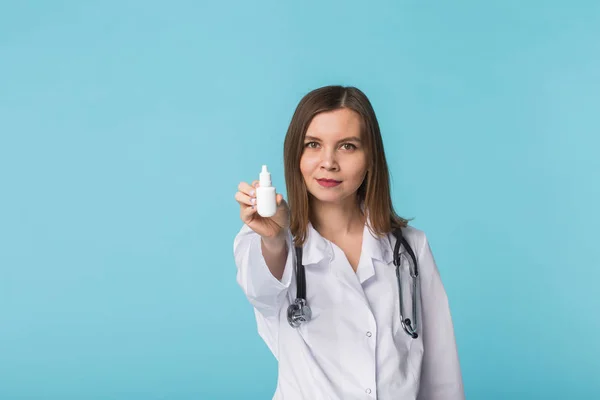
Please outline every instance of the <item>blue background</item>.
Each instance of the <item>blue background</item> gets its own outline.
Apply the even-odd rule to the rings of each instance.
[[[600,194],[600,3],[596,1],[451,1],[338,1],[174,2],[140,1],[40,1],[2,2],[0,15],[0,399],[269,399],[275,389],[276,363],[256,333],[252,311],[236,283],[232,244],[240,225],[239,208],[233,197],[239,182],[257,180],[262,163],[270,167],[277,190],[285,195],[282,146],[286,129],[297,102],[307,91],[326,84],[358,85],[370,98],[379,116],[393,179],[393,198],[399,212],[428,234],[451,302],[468,399],[586,399],[600,397],[600,297],[597,293],[600,270],[598,238]]]

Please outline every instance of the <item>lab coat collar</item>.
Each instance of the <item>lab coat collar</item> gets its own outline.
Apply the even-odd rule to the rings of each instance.
[[[309,220],[307,231],[307,235],[306,240],[303,246],[302,259],[303,265],[320,264],[318,263],[326,257],[331,260],[333,252],[330,242],[320,235],[318,231],[313,226]]]
[[[333,249],[330,242],[319,234],[319,233],[309,221],[307,232],[307,238],[303,248],[303,255],[302,260],[304,265],[319,265],[324,258],[332,259],[333,255]],[[378,260],[385,263],[391,263],[393,259],[393,250],[389,234],[381,238],[377,238],[369,229],[368,222],[364,226],[363,239],[361,259],[367,260],[370,259]]]
[[[366,260],[366,256],[371,257],[369,258],[383,262],[387,264],[393,261],[393,249],[389,238],[390,234],[388,234],[378,239],[370,230],[368,224],[365,224],[363,235],[363,244],[362,249]]]

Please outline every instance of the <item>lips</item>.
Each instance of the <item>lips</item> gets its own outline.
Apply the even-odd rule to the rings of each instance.
[[[339,181],[331,179],[317,179],[317,182],[322,186],[327,187],[331,187],[339,185],[342,182],[340,181]]]
[[[316,179],[319,181],[333,183],[339,183],[342,181],[339,181],[331,179],[327,179],[321,178],[323,179]]]

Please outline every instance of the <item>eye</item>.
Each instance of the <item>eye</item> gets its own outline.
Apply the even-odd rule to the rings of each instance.
[[[357,148],[354,144],[348,143],[346,143],[342,145],[342,147],[346,146],[350,146],[345,148],[347,150],[353,150]]]
[[[310,148],[316,148],[317,145],[318,147],[318,143],[313,141],[314,142],[307,142],[305,145],[305,147]]]

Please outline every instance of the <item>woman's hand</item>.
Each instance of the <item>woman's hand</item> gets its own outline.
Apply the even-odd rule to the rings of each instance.
[[[255,232],[261,236],[264,242],[278,242],[285,241],[286,233],[290,223],[290,215],[288,206],[281,194],[276,194],[277,209],[275,214],[271,217],[262,217],[257,213],[256,202],[256,190],[259,184],[258,179],[250,184],[245,182],[241,182],[238,187],[238,191],[235,195],[235,199],[240,205],[240,218],[246,224]]]

